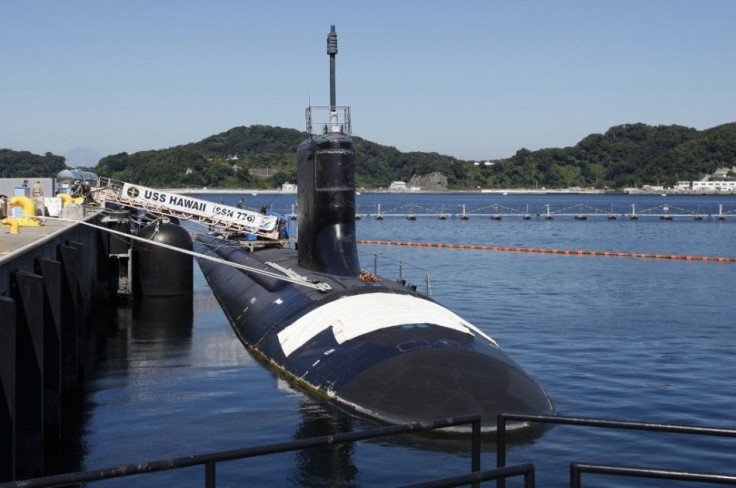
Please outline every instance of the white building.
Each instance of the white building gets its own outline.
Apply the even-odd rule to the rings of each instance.
[[[388,189],[390,191],[407,191],[407,186],[406,182],[400,181],[393,181],[390,185]]]
[[[281,191],[283,193],[296,193],[297,191],[297,185],[292,183],[290,183],[286,182],[282,184]]]
[[[692,190],[697,192],[712,193],[731,193],[736,192],[736,181],[696,181],[692,182]]]

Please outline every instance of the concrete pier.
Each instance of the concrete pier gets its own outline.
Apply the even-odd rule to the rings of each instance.
[[[109,263],[105,240],[100,230],[78,223],[46,218],[45,225],[38,227],[21,227],[19,233],[10,233],[6,227],[0,229],[0,482],[22,479],[47,474],[54,447],[62,445],[69,424],[76,421],[79,413],[78,400],[84,371],[83,350],[93,299],[109,299]],[[93,214],[84,218],[94,222],[99,217]]]

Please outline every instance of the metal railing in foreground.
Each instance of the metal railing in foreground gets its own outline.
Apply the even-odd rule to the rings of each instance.
[[[510,413],[500,413],[497,418],[497,468],[503,468],[506,463],[506,425],[508,421],[531,422],[546,424],[568,425],[657,432],[736,438],[736,429],[694,426],[588,418],[544,415],[530,415]],[[585,464],[573,462],[570,469],[570,487],[575,488],[582,487],[580,479],[582,472],[622,476],[703,482],[736,485],[736,476],[732,475],[665,470],[645,467],[641,468],[630,468],[618,466]],[[500,488],[505,487],[505,479],[499,479],[496,485]]]
[[[526,464],[494,469],[481,472],[473,472],[468,474],[447,478],[440,479],[416,484],[406,485],[402,488],[441,488],[463,486],[471,484],[476,487],[478,482],[492,480],[501,480],[509,477],[522,475],[524,478],[524,488],[535,488],[535,470],[533,464],[527,462]]]
[[[659,479],[700,482],[716,484],[727,484],[736,485],[736,475],[727,475],[689,472],[659,469],[601,465],[580,463],[572,463],[570,467],[570,484],[571,488],[579,488],[582,486],[581,481],[581,476],[583,472],[594,474],[633,477],[655,479]]]
[[[471,474],[467,481],[479,481],[483,479],[497,479],[501,477],[524,475],[528,487],[533,487],[533,467],[529,476],[529,467],[514,467],[480,473],[481,433],[480,415],[466,415],[450,418],[381,427],[364,431],[315,437],[282,443],[201,454],[137,464],[23,480],[0,484],[0,488],[21,487],[49,487],[80,483],[86,483],[108,479],[138,475],[201,465],[205,466],[204,486],[214,488],[216,484],[216,464],[222,462],[305,449],[373,439],[395,435],[428,431],[461,425],[472,424],[471,447]],[[444,484],[423,484],[417,486],[458,486],[457,479],[448,478],[444,480],[435,480]]]

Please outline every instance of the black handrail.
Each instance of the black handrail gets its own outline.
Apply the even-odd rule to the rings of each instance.
[[[429,431],[459,425],[472,424],[471,447],[471,472],[480,472],[481,432],[480,415],[475,414],[449,418],[380,427],[363,431],[307,438],[289,442],[193,455],[166,460],[161,460],[130,465],[23,480],[0,484],[0,488],[44,488],[77,483],[90,482],[201,465],[205,465],[205,487],[214,488],[216,481],[215,465],[220,462],[317,447],[378,438],[407,433]]]
[[[444,488],[461,486],[473,483],[522,475],[524,476],[524,488],[535,488],[535,467],[530,463],[473,473],[415,484],[407,485],[401,488]]]
[[[507,421],[532,422],[547,424],[570,425],[648,431],[653,431],[686,434],[701,435],[736,438],[736,430],[720,428],[644,422],[624,421],[619,420],[543,415],[530,415],[510,413],[499,413],[497,417],[497,468],[504,467],[506,462],[506,427]],[[505,479],[499,479],[496,485],[500,488],[505,487]],[[609,468],[615,469],[617,468],[609,465]]]
[[[581,488],[581,476],[583,472],[594,474],[662,479],[684,481],[693,481],[717,484],[736,484],[736,475],[730,475],[677,471],[647,468],[640,468],[617,466],[613,466],[579,463],[572,463],[570,467],[570,484],[571,488]]]

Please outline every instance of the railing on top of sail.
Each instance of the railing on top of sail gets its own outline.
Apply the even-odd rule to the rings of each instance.
[[[336,106],[332,108],[328,106],[310,106],[305,110],[306,124],[306,128],[308,135],[312,136],[324,133],[333,132],[341,133],[350,136],[351,134],[351,118],[349,106]]]
[[[236,232],[253,234],[266,239],[279,239],[279,218],[275,216],[180,194],[119,181],[115,181],[108,178],[100,178],[100,187],[94,189],[94,197],[99,203],[111,202],[128,207],[163,215],[189,220],[209,226],[216,226],[227,232]]]

